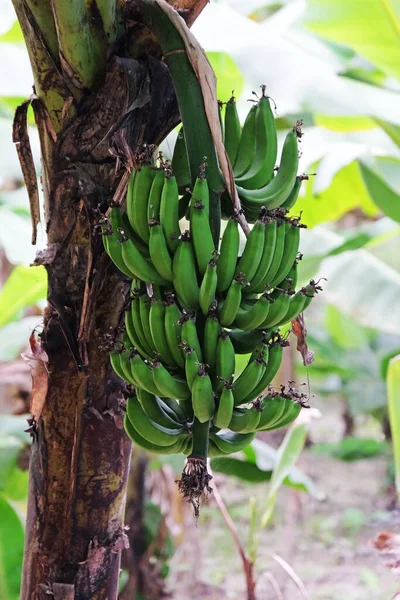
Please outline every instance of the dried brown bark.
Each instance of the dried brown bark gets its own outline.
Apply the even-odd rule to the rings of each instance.
[[[139,53],[132,38],[134,27],[127,32],[130,37],[125,46],[131,54],[110,58],[106,76],[101,88],[87,95],[80,105],[76,116],[65,121],[63,131],[52,131],[42,103],[36,100],[34,108],[41,141],[48,248],[37,256],[36,263],[45,265],[49,279],[48,300],[39,349],[41,368],[33,371],[35,389],[40,390],[41,401],[32,404],[35,418],[31,456],[26,538],[21,599],[26,600],[57,598],[86,600],[114,600],[117,596],[121,551],[128,545],[124,525],[125,501],[131,451],[131,444],[124,431],[122,421],[124,407],[123,384],[110,368],[108,353],[100,348],[103,335],[115,332],[120,323],[128,284],[115,269],[104,252],[101,239],[94,228],[100,212],[105,212],[109,201],[117,193],[122,197],[126,180],[122,166],[139,142],[158,143],[179,120],[171,79],[165,65],[155,58],[141,54],[140,60],[133,60]],[[186,9],[185,16],[190,22],[206,4],[206,0],[173,3]],[[64,114],[71,114],[67,102]],[[19,0],[14,3],[20,7],[25,3]]]

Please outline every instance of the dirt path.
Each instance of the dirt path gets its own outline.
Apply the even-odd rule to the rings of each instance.
[[[400,583],[384,564],[384,560],[369,543],[381,530],[398,532],[400,527],[400,513],[387,510],[387,459],[377,458],[346,463],[327,456],[316,456],[310,449],[304,452],[298,466],[313,478],[326,495],[326,501],[318,502],[304,493],[285,488],[280,491],[274,521],[270,528],[261,532],[257,568],[259,577],[258,600],[276,600],[277,596],[264,572],[270,572],[276,579],[281,589],[284,600],[301,600],[301,595],[291,579],[271,557],[272,552],[279,554],[293,567],[305,585],[310,600],[390,600],[400,588]],[[189,523],[184,544],[180,546],[173,559],[168,587],[176,600],[245,600],[244,580],[240,561],[230,535],[215,504],[211,501],[203,510],[198,526]],[[246,542],[248,530],[249,497],[254,495],[261,512],[266,483],[256,486],[241,484],[231,478],[217,477],[220,491],[238,528],[242,540]]]

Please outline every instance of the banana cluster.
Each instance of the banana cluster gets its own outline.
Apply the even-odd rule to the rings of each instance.
[[[258,218],[261,208],[271,210],[280,207],[289,210],[293,207],[298,197],[303,179],[308,179],[307,175],[298,175],[299,157],[299,142],[302,137],[301,126],[303,122],[299,120],[287,134],[283,145],[279,167],[276,167],[278,146],[275,120],[269,97],[265,95],[265,86],[261,86],[262,94],[258,101],[254,103],[249,112],[242,128],[239,119],[234,95],[225,105],[225,113],[222,118],[222,103],[220,103],[220,121],[225,148],[231,164],[237,190],[246,219],[250,223],[254,223]],[[179,188],[182,192],[190,183],[190,172],[185,145],[185,138],[183,128],[178,137],[173,156],[172,163],[177,179]],[[230,199],[223,196],[222,207],[226,217],[232,212]]]
[[[258,431],[277,429],[291,423],[300,412],[305,397],[292,388],[275,391],[270,385],[280,366],[284,346],[289,344],[279,333],[278,328],[289,323],[305,310],[320,287],[313,281],[296,292],[300,221],[288,216],[288,201],[294,203],[295,188],[301,180],[297,175],[299,124],[288,134],[283,150],[281,165],[275,177],[276,133],[269,101],[264,95],[251,110],[242,131],[239,124],[234,101],[227,102],[224,125],[226,150],[238,176],[239,190],[246,217],[255,221],[241,255],[238,214],[231,214],[217,248],[210,227],[210,194],[206,165],[202,163],[193,190],[187,191],[190,180],[183,167],[185,135],[179,135],[171,165],[161,160],[158,165],[148,160],[132,173],[128,187],[125,212],[114,206],[103,228],[104,247],[116,266],[132,280],[123,336],[114,346],[110,356],[114,371],[132,387],[125,418],[126,431],[136,445],[156,453],[179,453],[200,458],[230,454],[246,447]],[[239,353],[250,355],[246,367],[237,375],[236,357]],[[253,195],[254,186],[261,186],[259,197]],[[254,151],[251,155],[249,140],[253,143]]]

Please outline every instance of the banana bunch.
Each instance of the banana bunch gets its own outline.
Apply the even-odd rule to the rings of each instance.
[[[251,107],[242,129],[239,119],[234,95],[226,104],[223,118],[220,104],[220,121],[226,151],[232,166],[235,182],[243,211],[247,221],[253,224],[258,218],[261,207],[270,210],[280,207],[289,210],[293,207],[298,197],[303,179],[308,179],[307,175],[298,175],[299,151],[299,142],[303,135],[301,129],[302,121],[298,121],[287,134],[283,145],[279,167],[276,166],[278,148],[274,114],[270,102],[270,98],[265,95],[265,86],[261,86],[262,94],[258,101]],[[183,127],[178,136],[172,161],[173,168],[177,178],[179,189],[183,192],[187,187],[190,180],[190,169],[185,148],[185,138]],[[229,216],[232,211],[230,200],[223,197],[222,206],[225,216]]]
[[[125,318],[125,332],[110,354],[113,369],[130,386],[124,427],[135,444],[155,453],[183,453],[188,456],[219,456],[239,451],[249,444],[257,432],[282,427],[294,420],[300,411],[304,399],[293,389],[288,393],[277,393],[269,387],[280,366],[284,346],[289,344],[276,330],[298,316],[321,288],[313,281],[296,292],[299,238],[301,225],[298,218],[289,218],[285,208],[268,209],[262,206],[240,256],[238,218],[235,213],[229,218],[219,244],[215,247],[209,221],[210,197],[205,164],[201,165],[195,184],[184,209],[180,207],[182,196],[171,165],[161,159],[158,165],[149,159],[132,173],[127,191],[126,212],[114,206],[103,225],[104,247],[117,267],[132,280]],[[237,375],[236,354],[249,354],[248,363],[242,372]],[[186,213],[188,229],[181,228],[181,213]]]

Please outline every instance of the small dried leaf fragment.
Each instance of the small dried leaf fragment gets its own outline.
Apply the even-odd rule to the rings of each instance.
[[[33,331],[30,336],[29,340],[31,351],[21,354],[22,358],[27,362],[31,369],[32,381],[32,393],[30,411],[35,420],[38,421],[41,415],[46,399],[48,384],[48,373],[47,369],[48,357],[34,331]]]
[[[300,353],[303,359],[304,366],[308,366],[313,362],[314,358],[314,353],[308,349],[307,340],[306,342],[307,334],[307,329],[305,323],[304,317],[302,312],[297,318],[292,321],[292,330],[297,338],[297,349]]]

